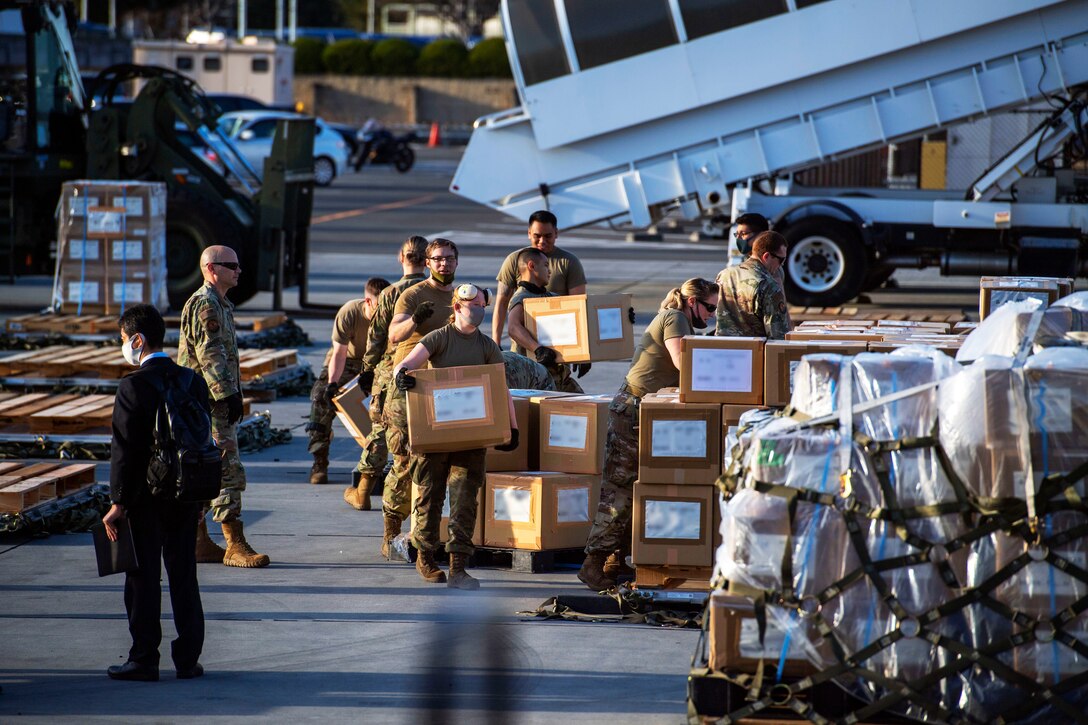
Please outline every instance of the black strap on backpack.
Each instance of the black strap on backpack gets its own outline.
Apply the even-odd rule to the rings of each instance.
[[[158,498],[189,502],[206,502],[219,496],[221,483],[221,452],[212,439],[210,415],[190,391],[195,373],[191,369],[179,367],[176,372],[165,380],[152,379],[161,400],[155,419],[151,461],[148,468],[148,484],[152,495]]]

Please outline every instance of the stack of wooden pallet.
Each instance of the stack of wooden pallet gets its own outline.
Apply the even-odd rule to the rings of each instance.
[[[16,316],[6,320],[6,331],[10,333],[54,333],[92,335],[106,334],[118,337],[118,315],[87,315],[44,313]],[[237,330],[261,332],[286,324],[288,316],[281,312],[269,312],[261,314],[241,315],[235,317],[235,326]],[[180,316],[172,315],[164,317],[168,329],[180,329]]]
[[[814,321],[844,319],[861,320],[889,320],[956,323],[966,321],[967,317],[962,311],[948,308],[934,309],[894,308],[864,309],[854,306],[828,307],[805,307],[791,306],[789,310],[791,319],[795,325],[805,321]]]
[[[88,345],[69,346],[55,345],[31,351],[19,352],[0,357],[0,376],[17,376],[39,378],[83,377],[114,380],[119,379],[134,369],[120,355],[117,348]],[[298,350],[249,349],[238,352],[243,383],[282,369],[298,365]],[[177,356],[177,349],[167,349],[167,354],[174,360]]]
[[[101,394],[91,395],[34,393],[22,394],[12,393],[0,393],[0,434],[26,432],[40,434],[69,435],[73,433],[90,432],[109,433],[115,396]],[[243,401],[245,415],[249,415],[251,402],[248,398]]]
[[[95,463],[65,464],[58,462],[27,464],[16,462],[0,462],[0,513],[18,513],[43,502],[71,495],[95,483]]]

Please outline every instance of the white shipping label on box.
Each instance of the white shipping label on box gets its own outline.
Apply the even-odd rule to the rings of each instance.
[[[95,241],[71,240],[68,243],[69,254],[67,258],[77,260],[96,261],[100,258],[99,251],[99,242]]]
[[[89,234],[114,234],[121,233],[124,227],[124,214],[117,211],[110,211],[100,209],[88,211],[86,226]]]
[[[83,217],[85,210],[95,207],[101,206],[99,198],[94,196],[76,196],[69,199],[69,215],[75,217]]]
[[[118,261],[143,261],[143,251],[145,246],[143,242],[131,240],[116,240],[111,242],[111,260]]]
[[[556,491],[557,501],[557,523],[585,523],[591,521],[589,509],[590,495],[590,488],[586,487],[561,488]]]
[[[493,498],[494,520],[499,521],[507,521],[517,523],[531,523],[532,501],[532,490],[500,487],[495,487],[492,492]]]
[[[695,348],[693,352],[692,365],[692,391],[729,392],[750,392],[752,388],[752,374],[753,354],[751,350],[729,350],[705,348]]]
[[[702,503],[695,501],[681,501],[649,499],[645,501],[644,538],[653,539],[700,540],[701,536],[702,514]]]
[[[144,212],[143,198],[139,196],[131,196],[123,195],[112,198],[110,205],[125,209],[128,216],[142,216]]]
[[[100,297],[99,283],[96,281],[70,281],[68,287],[67,302],[101,303]]]
[[[552,414],[549,419],[548,445],[552,447],[570,448],[582,450],[586,448],[589,420],[587,416]]]
[[[789,391],[792,393],[794,389],[794,383],[796,371],[801,361],[797,360],[798,361],[789,361]]]
[[[622,312],[620,308],[599,308],[597,311],[599,338],[602,341],[618,339],[622,339],[624,335],[623,333]]]
[[[658,457],[704,458],[706,454],[707,425],[705,420],[679,420],[653,419],[651,431],[651,456]]]
[[[1041,426],[1047,434],[1073,433],[1072,392],[1068,388],[1054,387],[1046,387],[1030,393],[1032,412],[1031,423],[1035,426],[1039,425],[1039,413],[1042,412]]]
[[[735,566],[752,578],[767,578],[777,581],[781,574],[782,561],[786,551],[787,539],[786,535],[764,533],[752,531],[748,521],[733,528],[734,534],[729,550]]]
[[[1004,304],[1017,301],[1021,301],[1029,299],[1036,299],[1042,301],[1044,308],[1049,300],[1049,294],[1045,291],[1031,291],[1020,289],[1018,290],[995,290],[991,293],[990,302],[990,307],[991,313]]]
[[[451,388],[438,388],[433,390],[434,419],[436,423],[443,423],[483,419],[487,416],[485,391],[483,385]]]
[[[127,283],[115,282],[113,285],[113,299],[117,301],[125,300],[125,302],[138,303],[142,303],[147,301],[143,299],[144,285],[138,282],[134,283]]]
[[[547,347],[570,346],[579,344],[577,318],[576,312],[538,315],[536,319],[536,336],[539,343]]]

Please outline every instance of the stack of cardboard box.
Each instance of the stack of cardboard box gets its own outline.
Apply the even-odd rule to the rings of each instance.
[[[1021,276],[1023,277],[982,277],[980,281],[980,297],[979,308],[980,320],[984,320],[991,312],[1006,303],[1028,299],[1037,299],[1046,307],[1072,292],[1074,288],[1073,278]]]
[[[125,181],[92,181],[67,181],[63,186],[59,211],[57,262],[53,294],[54,306],[67,313],[90,314],[118,313],[135,304],[148,303],[164,311],[167,307],[165,228],[166,200],[165,185],[160,182]]]

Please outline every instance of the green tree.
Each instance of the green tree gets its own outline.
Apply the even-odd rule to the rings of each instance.
[[[423,48],[416,62],[416,69],[419,74],[424,76],[447,77],[463,77],[467,69],[468,58],[469,54],[463,43],[459,40],[450,38],[436,39]]]
[[[474,77],[499,78],[508,78],[512,76],[504,40],[500,38],[488,38],[477,43],[468,54],[468,74]]]
[[[371,54],[374,43],[357,39],[347,39],[332,43],[324,49],[321,57],[326,70],[331,73],[360,76],[369,74],[373,72]]]
[[[325,43],[313,38],[304,38],[297,38],[293,45],[295,52],[294,70],[296,74],[319,74],[326,70],[322,59]]]
[[[379,75],[392,76],[404,76],[413,74],[418,51],[414,45],[404,39],[396,38],[388,38],[377,43],[374,47],[371,56],[374,72]]]

